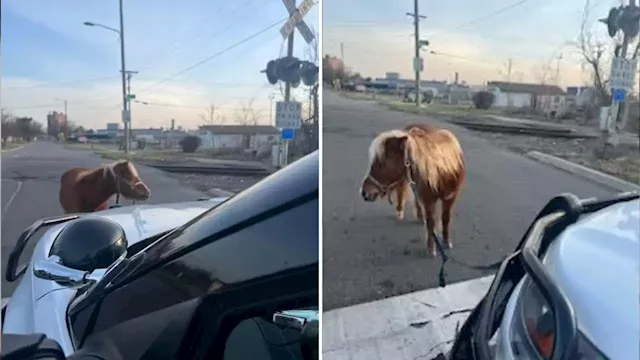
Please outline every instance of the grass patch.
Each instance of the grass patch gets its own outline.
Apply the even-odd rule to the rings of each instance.
[[[390,102],[383,103],[388,106],[390,110],[399,111],[419,115],[434,115],[460,117],[475,117],[489,115],[504,115],[504,112],[500,109],[489,109],[485,110],[463,105],[433,104],[416,107],[414,103],[407,103],[399,101],[390,101]]]
[[[20,147],[24,145],[24,143],[16,143],[10,142],[12,143],[6,143],[4,147],[1,148],[2,152],[7,151],[13,150]]]

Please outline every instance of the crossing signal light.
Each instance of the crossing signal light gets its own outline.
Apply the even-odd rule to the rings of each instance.
[[[261,71],[261,72],[266,74],[268,82],[274,86],[278,81],[289,82],[293,88],[297,88],[301,82],[308,86],[314,85],[318,80],[318,66],[307,61],[302,61],[294,57],[287,57],[269,61],[267,64],[266,69]]]

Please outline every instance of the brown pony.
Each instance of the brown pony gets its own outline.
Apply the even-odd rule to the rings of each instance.
[[[140,178],[135,166],[127,160],[120,160],[95,169],[83,168],[72,168],[61,175],[60,203],[65,213],[83,213],[108,209],[108,200],[114,195],[122,195],[126,198],[136,200],[145,200],[149,198],[150,191]]]
[[[418,199],[415,199],[416,217],[426,223],[428,251],[434,256],[436,251],[434,239],[436,220],[436,203],[441,200],[442,235],[446,246],[450,248],[453,246],[450,234],[450,229],[453,206],[460,194],[466,175],[462,149],[456,137],[448,130],[434,128],[424,125],[410,125],[402,130],[391,130],[380,134],[372,141],[369,151],[370,166],[361,188],[361,195],[365,201],[374,201],[381,197],[387,196],[390,204],[392,191],[396,196],[396,215],[399,220],[404,219],[404,205],[412,193],[411,184],[415,184]]]

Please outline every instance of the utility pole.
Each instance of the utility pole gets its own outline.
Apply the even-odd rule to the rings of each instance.
[[[127,143],[130,151],[131,135],[131,117],[132,119],[131,110],[131,100],[132,100],[129,95],[131,95],[131,79],[133,75],[138,73],[138,71],[125,70],[125,74],[126,72],[127,88],[127,93],[126,100],[127,98],[128,120],[128,127],[125,127],[125,131],[126,131],[128,135],[128,139],[129,139]]]
[[[556,86],[559,86],[560,82],[559,80],[560,72],[560,65],[562,58],[563,60],[563,55],[561,52],[557,57],[556,71],[556,75],[555,80]]]
[[[126,154],[128,155],[130,151],[130,127],[129,104],[127,96],[126,83],[125,75],[126,77],[125,52],[124,28],[123,11],[123,0],[119,0],[119,14],[120,30],[119,28],[121,51],[121,72],[123,104],[123,114],[122,119],[124,123],[125,131],[125,144],[124,149]]]
[[[274,126],[275,126],[274,120],[273,107],[273,101],[275,97],[276,96],[272,93],[271,92],[268,96],[268,97],[270,101],[270,124]]]
[[[507,69],[507,79],[509,92],[508,90],[507,95],[507,107],[511,107],[511,102],[512,104],[511,97],[511,88],[512,82],[511,80],[512,76],[512,72],[513,62],[512,58],[508,58]]]
[[[420,41],[419,28],[419,22],[420,18],[426,19],[426,16],[419,15],[418,0],[414,0],[414,13],[406,13],[414,18],[415,51],[413,65],[415,73],[415,100],[416,106],[420,106],[420,73],[423,67],[422,59],[420,57],[420,49],[423,44],[428,45],[428,42],[424,41],[425,42]]]
[[[340,47],[341,55],[341,59],[344,65],[344,43],[341,42]]]

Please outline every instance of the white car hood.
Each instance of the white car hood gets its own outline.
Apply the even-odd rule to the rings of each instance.
[[[640,336],[640,313],[638,302],[640,295],[640,199],[617,204],[582,219],[577,223],[567,228],[549,248],[544,259],[545,266],[573,305],[580,331],[611,359],[640,359],[638,340]]]
[[[72,221],[51,227],[40,239],[32,239],[37,242],[32,255],[30,263],[8,303],[4,320],[3,333],[25,334],[42,333],[55,340],[60,344],[67,356],[74,352],[74,348],[67,326],[66,315],[67,309],[71,301],[76,296],[76,289],[63,287],[54,282],[37,278],[33,274],[33,265],[36,261],[46,260],[56,236]],[[150,237],[183,225],[228,198],[214,198],[209,200],[155,205],[141,205],[129,206],[101,211],[86,216],[107,218],[120,224],[125,232],[130,246]]]
[[[86,217],[102,217],[117,222],[124,229],[128,242],[129,247],[143,240],[158,234],[183,225],[212,207],[227,199],[226,197],[221,197],[212,199],[205,201],[198,201],[179,203],[172,203],[156,205],[139,205],[129,206],[111,209],[90,214]],[[60,228],[60,230],[64,227],[64,223]]]

